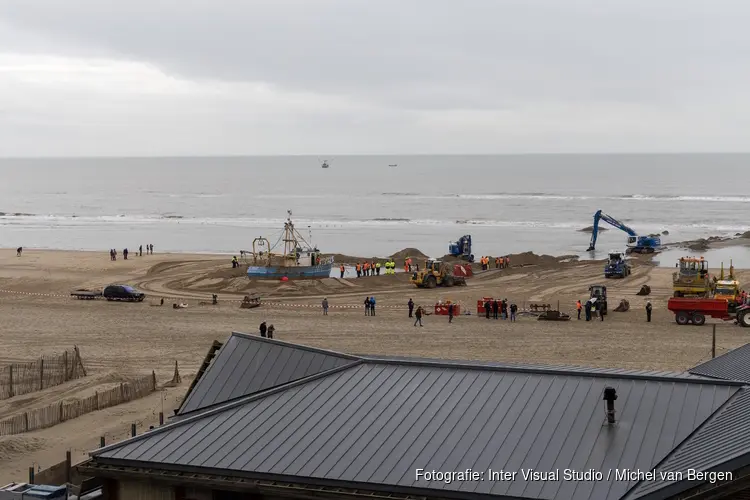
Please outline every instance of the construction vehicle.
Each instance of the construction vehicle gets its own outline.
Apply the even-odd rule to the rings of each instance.
[[[636,232],[621,222],[606,214],[602,213],[602,210],[598,210],[594,215],[594,221],[590,245],[587,251],[594,251],[599,231],[599,222],[603,221],[627,233],[628,236],[626,253],[652,253],[661,247],[661,239],[657,236],[638,236]]]
[[[736,320],[739,325],[743,327],[750,327],[750,304],[739,305],[736,303],[730,302],[725,299],[707,298],[670,298],[668,301],[668,309],[675,313],[675,321],[680,325],[686,325],[691,323],[698,326],[703,325],[707,316],[713,317],[727,321],[732,320]]]
[[[631,274],[632,271],[630,265],[627,261],[624,253],[617,251],[610,251],[609,256],[604,269],[605,278],[624,278]]]
[[[723,261],[721,267],[721,272],[719,278],[715,281],[714,286],[713,297],[717,299],[724,299],[730,302],[738,303],[740,300],[741,291],[739,282],[734,275],[734,268],[732,262],[730,261],[729,275],[725,280]]]
[[[590,296],[589,301],[592,306],[592,310],[597,309],[597,304],[599,308],[600,314],[605,315],[607,314],[607,291],[606,286],[600,285],[593,285],[589,287]]]
[[[423,288],[434,288],[438,286],[443,286],[447,287],[456,286],[466,286],[466,281],[464,276],[456,276],[444,262],[434,259],[428,259],[423,269],[413,273],[410,281],[418,287]]]
[[[474,262],[474,255],[472,254],[472,250],[471,235],[464,235],[457,241],[449,245],[449,255],[456,257],[459,257],[470,262]]]
[[[683,257],[679,259],[679,270],[673,273],[673,293],[674,297],[696,297],[709,298],[713,291],[713,284],[708,271],[708,262],[702,257]]]

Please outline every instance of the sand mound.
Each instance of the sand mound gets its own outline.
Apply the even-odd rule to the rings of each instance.
[[[750,239],[750,231],[745,231],[747,232],[742,233],[740,237],[742,238],[746,238]]]
[[[46,444],[44,439],[34,437],[14,436],[5,436],[0,438],[0,461],[6,461],[18,456],[27,454],[43,448]]]
[[[592,233],[594,228],[593,226],[588,226],[584,228],[577,230],[580,232]],[[600,232],[609,230],[608,228],[600,227],[599,230]]]
[[[430,257],[423,253],[419,250],[415,248],[406,248],[402,250],[391,255],[390,257],[396,261],[403,260],[407,257],[411,257],[412,259],[421,260],[428,259],[426,258]]]
[[[510,255],[511,266],[515,267],[517,266],[538,265],[553,264],[557,264],[561,258],[565,258],[567,256],[560,257],[556,257],[548,255],[538,255],[530,251],[517,254]]]

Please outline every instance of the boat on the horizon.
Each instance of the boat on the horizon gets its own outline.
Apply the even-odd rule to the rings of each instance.
[[[283,233],[277,243],[283,242],[284,249],[282,254],[275,254],[269,240],[264,237],[254,238],[253,243],[253,250],[249,252],[242,252],[243,256],[250,259],[250,265],[247,270],[248,279],[279,279],[283,278],[292,279],[318,279],[330,277],[334,261],[333,257],[323,257],[318,248],[311,245],[303,238],[295,228],[291,218],[292,213],[288,210],[288,218],[284,225]]]
[[[399,165],[395,164],[390,164],[389,167],[396,167]]]

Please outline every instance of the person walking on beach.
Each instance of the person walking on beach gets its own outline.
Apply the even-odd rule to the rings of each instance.
[[[415,328],[417,325],[418,322],[420,327],[422,327],[423,326],[422,321],[422,317],[423,313],[422,308],[423,307],[419,306],[416,311],[415,314],[415,319],[416,317],[414,324]]]
[[[267,329],[266,322],[264,321],[260,324],[259,329],[259,330],[261,337],[266,337]]]
[[[510,258],[511,257],[507,256],[505,258],[505,263],[507,268],[509,268],[511,267],[510,262]]]
[[[496,299],[492,302],[492,307],[493,317],[496,321],[498,319],[499,315],[500,308],[500,304]]]
[[[22,247],[18,247],[17,250],[17,257],[21,257],[23,249]]]
[[[328,315],[328,310],[329,306],[327,298],[324,298],[322,302],[323,315]]]
[[[646,303],[646,312],[647,322],[651,322],[652,310],[652,305],[650,301]]]
[[[376,301],[374,296],[370,297],[370,314],[371,316],[375,316],[375,311]]]
[[[345,266],[342,264],[340,267],[340,278],[342,278],[343,280],[345,273]]]
[[[355,267],[357,278],[360,278],[361,276],[361,266],[359,262],[358,262]]]
[[[485,313],[486,319],[490,319],[490,315],[492,310],[492,302],[489,300],[487,300],[484,304]]]
[[[579,298],[576,303],[577,315],[577,319],[580,320],[581,318],[582,303],[581,302]]]
[[[448,305],[448,315],[449,323],[453,323],[452,322],[454,315],[454,303],[453,305],[452,303]]]
[[[370,315],[370,298],[368,297],[366,297],[364,301],[365,313],[366,317]]]
[[[411,318],[413,317],[414,303],[412,299],[413,298],[410,298],[407,305],[408,305],[408,317]]]
[[[112,249],[110,249],[109,253],[110,257],[110,261],[114,261],[114,250]]]
[[[510,318],[512,322],[516,322],[517,305],[514,303],[510,305]]]
[[[139,247],[139,257],[143,256],[142,255],[143,247],[141,244]]]
[[[124,260],[127,260],[128,254],[128,250],[126,247],[123,251],[123,254]]]
[[[267,336],[269,339],[273,339],[274,331],[275,333],[275,328],[273,324],[271,324],[268,328],[267,332]]]

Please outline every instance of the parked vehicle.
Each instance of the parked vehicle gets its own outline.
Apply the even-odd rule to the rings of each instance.
[[[119,301],[142,302],[145,298],[145,294],[128,285],[108,285],[103,291],[102,295],[109,301]]]
[[[631,268],[629,262],[627,262],[625,254],[623,252],[615,251],[610,251],[609,256],[604,269],[605,278],[624,278],[631,274]]]

